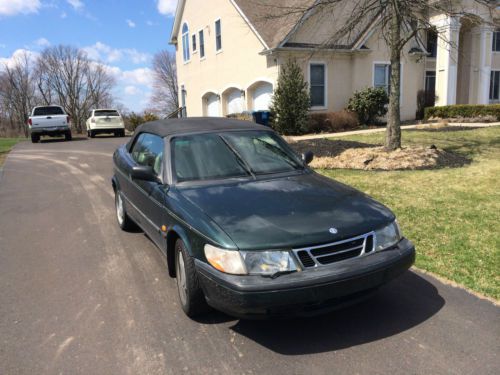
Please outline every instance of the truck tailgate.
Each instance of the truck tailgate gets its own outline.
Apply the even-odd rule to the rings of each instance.
[[[67,115],[51,115],[49,116],[35,116],[31,117],[32,123],[32,129],[41,128],[45,128],[65,126],[68,125],[67,120]]]

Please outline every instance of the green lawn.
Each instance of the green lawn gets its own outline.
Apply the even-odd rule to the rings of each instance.
[[[353,186],[371,195],[391,208],[396,214],[405,236],[415,243],[417,251],[416,266],[434,273],[496,299],[500,299],[500,127],[454,131],[403,131],[403,146],[412,144],[425,145],[435,145],[439,148],[463,154],[472,160],[471,164],[461,168],[420,171],[403,171],[385,172],[342,170],[320,170],[321,173]],[[383,143],[384,133],[359,136],[351,136],[348,140],[370,143]]]
[[[14,145],[19,142],[23,140],[23,138],[0,138],[0,167],[2,166],[7,154]]]

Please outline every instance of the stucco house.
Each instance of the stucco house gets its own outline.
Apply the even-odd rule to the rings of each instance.
[[[179,0],[170,41],[176,48],[180,102],[188,116],[220,116],[247,111],[268,109],[281,67],[291,56],[298,61],[310,86],[312,111],[336,111],[345,108],[353,92],[370,86],[389,87],[389,51],[379,31],[376,15],[360,23],[357,29],[334,44],[318,49],[338,27],[327,15],[312,12],[304,16],[296,12],[288,12],[284,17],[280,12],[298,4],[309,5],[316,0]],[[463,104],[485,104],[500,101],[500,30],[495,29],[497,10],[464,0],[460,4],[487,22],[478,24],[465,19],[438,14],[430,15],[430,21],[440,33],[440,37],[432,32],[408,43],[402,63],[401,115],[403,120],[415,119],[417,107],[417,92],[423,90],[437,93],[436,105]],[[349,0],[339,12],[349,16]]]

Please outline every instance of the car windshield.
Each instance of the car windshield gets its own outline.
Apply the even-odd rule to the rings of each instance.
[[[43,116],[60,115],[64,115],[64,112],[61,107],[55,106],[47,106],[45,107],[41,107],[35,108],[33,115],[36,116]]]
[[[94,111],[94,116],[97,117],[115,117],[119,116],[119,113],[115,110],[98,110]]]
[[[282,140],[273,133],[265,131],[239,131],[233,132],[201,134],[175,137],[172,141],[174,171],[178,182],[247,177],[253,175],[287,172],[303,168],[299,160]]]

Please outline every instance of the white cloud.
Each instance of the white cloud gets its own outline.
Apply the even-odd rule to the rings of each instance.
[[[133,20],[127,19],[126,21],[127,25],[131,28],[135,28],[136,26],[135,22],[131,21]]]
[[[141,92],[137,87],[132,85],[129,85],[124,88],[125,95],[136,95],[140,93]]]
[[[63,12],[60,14],[60,18],[65,19],[67,17],[67,13],[65,12]]]
[[[84,6],[84,5],[83,1],[79,0],[66,0],[68,4],[70,4],[75,10],[79,10],[83,8]]]
[[[146,24],[149,26],[153,26],[155,24],[151,21],[149,20],[145,22],[147,23]]]
[[[13,15],[20,14],[37,13],[41,5],[40,0],[0,0],[0,15],[12,16]]]
[[[0,57],[0,71],[3,70],[4,66],[11,68],[15,66],[17,62],[22,60],[23,59],[25,54],[27,55],[29,60],[34,64],[35,60],[39,54],[40,53],[26,49],[19,49],[15,51],[14,51],[12,55],[9,57]]]
[[[153,71],[149,68],[139,68],[127,71],[123,71],[120,78],[125,82],[123,83],[137,84],[147,86],[151,86],[153,79]]]
[[[37,39],[35,42],[36,45],[41,47],[45,47],[50,46],[51,43],[45,38],[42,37],[42,38]]]
[[[160,14],[171,16],[175,15],[175,13],[177,5],[177,0],[158,0],[157,4],[157,8]]]
[[[131,61],[135,64],[139,64],[148,62],[151,57],[149,54],[140,52],[135,49],[119,49],[113,48],[101,42],[96,42],[94,45],[83,48],[91,59],[102,61],[109,63],[117,62],[122,60],[127,59]]]

